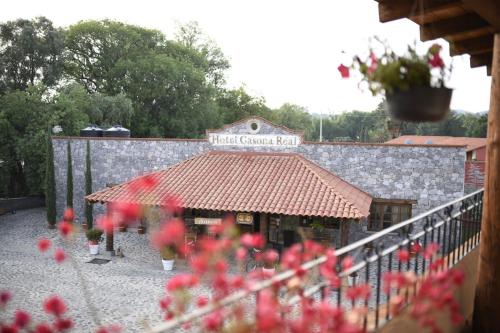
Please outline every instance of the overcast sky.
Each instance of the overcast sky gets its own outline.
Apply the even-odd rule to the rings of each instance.
[[[336,69],[340,62],[349,60],[341,53],[342,49],[349,54],[357,54],[367,50],[369,37],[376,35],[388,40],[395,50],[404,50],[407,44],[418,39],[418,26],[408,20],[403,20],[382,24],[378,20],[377,2],[373,0],[312,0],[308,1],[278,0],[176,0],[91,0],[79,1],[45,0],[4,1],[0,14],[0,21],[46,16],[59,26],[68,26],[82,20],[107,18],[160,30],[172,39],[178,24],[196,20],[205,32],[218,44],[229,59],[232,66],[228,73],[227,80],[230,87],[245,85],[247,90],[255,95],[263,96],[270,107],[278,107],[286,101],[304,106],[314,113],[337,113],[343,110],[373,110],[380,100],[369,93],[360,91],[355,79],[342,80]],[[455,89],[451,108],[475,112],[489,110],[490,79],[486,75],[486,68],[470,69],[468,56],[453,57],[454,73],[449,85]]]

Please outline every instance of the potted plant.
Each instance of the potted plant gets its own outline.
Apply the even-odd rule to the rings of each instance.
[[[176,256],[176,250],[174,246],[165,246],[161,248],[160,252],[162,259],[162,263],[165,271],[172,271]]]
[[[363,82],[367,83],[369,89],[373,95],[385,94],[386,100],[386,106],[390,114],[396,119],[406,121],[437,121],[442,119],[449,113],[452,90],[444,86],[444,82],[450,75],[451,69],[447,68],[440,54],[441,48],[440,44],[433,44],[423,56],[417,53],[415,46],[409,46],[406,55],[399,56],[384,43],[377,39],[383,45],[384,51],[380,56],[375,55],[375,51],[371,50],[367,59],[363,60],[358,56],[354,57],[352,65],[348,67],[341,64],[338,68],[343,78],[349,77],[349,69],[351,68],[360,72]]]
[[[90,254],[95,255],[99,254],[99,244],[102,238],[103,231],[99,229],[90,229],[86,231],[86,235],[89,242],[89,246]]]

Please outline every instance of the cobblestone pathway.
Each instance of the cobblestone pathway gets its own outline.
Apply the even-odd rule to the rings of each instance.
[[[163,271],[161,261],[157,252],[149,246],[148,235],[138,235],[135,230],[115,234],[115,247],[120,246],[126,254],[124,258],[113,257],[111,262],[101,265],[86,263],[94,257],[89,254],[85,236],[81,231],[67,244],[62,244],[56,230],[49,230],[45,221],[45,211],[41,209],[31,209],[0,216],[0,288],[12,291],[13,297],[7,312],[0,312],[1,316],[10,318],[15,309],[25,309],[31,312],[37,321],[46,321],[50,318],[43,312],[42,303],[45,298],[53,294],[58,294],[67,302],[69,313],[75,323],[75,332],[94,332],[96,327],[96,321],[105,324],[117,323],[123,327],[125,332],[143,332],[146,324],[153,325],[162,320],[157,301],[165,294],[165,283],[171,275],[187,270],[181,261],[172,273]],[[56,264],[53,258],[53,248],[47,253],[41,254],[37,248],[37,241],[41,236],[52,240],[54,245],[63,247],[73,260],[67,260],[61,264]],[[94,316],[85,301],[82,283],[78,277],[77,270],[81,272],[88,286],[88,296],[96,310]],[[101,244],[102,253],[105,245]]]

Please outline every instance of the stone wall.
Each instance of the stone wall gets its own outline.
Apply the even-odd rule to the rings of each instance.
[[[213,146],[206,140],[134,139],[80,138],[53,137],[54,147],[58,214],[62,213],[65,204],[66,188],[66,141],[70,140],[72,149],[74,182],[74,202],[77,216],[83,216],[84,178],[86,140],[90,140],[92,165],[93,191],[105,188],[107,184],[115,184],[127,181],[136,176],[162,169],[198,154],[211,150],[234,150],[291,152],[298,153],[372,195],[375,198],[417,200],[412,210],[414,215],[464,195],[464,174],[465,148],[455,147],[332,143],[304,143],[296,147],[283,148],[259,147]],[[96,213],[103,210],[101,205],[96,205]]]

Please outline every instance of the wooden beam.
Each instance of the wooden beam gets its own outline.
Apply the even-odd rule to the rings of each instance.
[[[474,303],[473,332],[490,333],[500,332],[500,321],[495,314],[500,308],[500,253],[499,249],[500,239],[500,33],[495,35],[492,68],[492,73],[490,103],[490,109],[488,114],[486,170],[480,245],[480,252],[478,278]]]
[[[489,52],[480,54],[472,55],[471,54],[470,61],[470,67],[474,68],[483,66],[487,66],[492,64],[493,53]]]
[[[491,31],[491,28],[488,22],[475,13],[469,13],[467,14],[431,23],[424,24],[420,26],[420,37],[422,41],[432,40],[439,38],[448,38],[454,40],[462,40],[471,37],[484,35]]]
[[[461,5],[461,0],[422,0],[418,1],[412,0],[393,0],[389,1],[379,1],[379,18],[380,22],[387,22],[403,18],[408,18],[418,20],[423,23],[428,21],[427,17],[432,17],[436,15],[441,16],[445,15],[449,17],[463,12]]]
[[[467,53],[471,55],[480,53],[491,52],[493,49],[493,45],[494,35],[492,34],[483,36],[450,43],[450,55],[453,56],[459,55]]]
[[[498,31],[500,31],[500,2],[497,0],[463,0],[466,5],[477,13]]]

